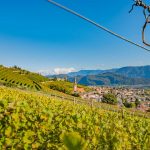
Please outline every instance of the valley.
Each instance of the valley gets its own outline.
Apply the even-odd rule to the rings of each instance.
[[[27,71],[16,66],[14,67],[8,67],[0,66],[0,132],[1,130],[0,139],[0,149],[18,149],[22,148],[27,149],[59,149],[60,147],[65,150],[65,149],[72,150],[72,145],[74,145],[74,150],[81,146],[81,150],[89,149],[108,149],[112,147],[119,150],[125,147],[129,149],[138,148],[142,149],[143,145],[147,150],[150,146],[150,140],[149,136],[150,122],[149,104],[150,100],[150,90],[146,89],[139,89],[105,86],[97,87],[99,86],[87,86],[76,83],[72,83],[65,78],[48,78],[36,73]],[[148,133],[145,135],[140,133],[142,132]],[[71,142],[77,141],[75,145]],[[66,142],[70,142],[69,146]]]

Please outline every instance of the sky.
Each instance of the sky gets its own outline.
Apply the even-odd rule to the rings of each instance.
[[[11,66],[16,65],[28,70],[37,72],[56,73],[61,73],[83,69],[105,69],[116,68],[126,66],[133,66],[150,65],[150,53],[123,41],[84,21],[79,18],[60,9],[54,6],[45,0],[27,0],[23,1],[17,0],[1,0],[0,3],[0,64],[7,66]],[[131,14],[127,13],[131,8],[133,1],[131,0],[108,0],[110,1],[102,0],[54,0],[57,2],[62,4],[95,21],[105,27],[142,45],[141,34],[142,27],[145,21],[142,12],[142,8],[135,8]],[[150,42],[150,27],[148,27],[146,31],[147,38]],[[149,0],[145,1],[148,5]]]

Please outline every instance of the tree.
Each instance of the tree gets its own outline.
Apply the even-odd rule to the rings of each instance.
[[[55,76],[53,79],[53,81],[57,81],[57,77]]]
[[[140,104],[140,103],[139,99],[136,98],[135,103],[136,109]]]
[[[117,98],[114,94],[112,94],[108,93],[109,94],[105,94],[103,97],[102,102],[115,105],[116,104],[118,103]]]
[[[15,64],[12,68],[20,70],[22,69],[16,65]]]
[[[66,75],[64,78],[64,81],[68,81],[68,77]]]
[[[125,99],[123,99],[123,103],[126,108],[132,108],[133,107],[133,103],[129,102]]]

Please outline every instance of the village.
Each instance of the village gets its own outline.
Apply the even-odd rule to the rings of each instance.
[[[97,101],[98,102],[102,102],[104,95],[108,94],[112,94],[116,97],[119,106],[123,106],[124,105],[124,101],[129,104],[135,104],[138,100],[138,104],[137,109],[144,111],[146,111],[150,109],[150,91],[143,89],[134,88],[122,87],[112,87],[108,86],[106,87],[100,86],[102,87],[92,86],[91,89],[93,89],[89,92],[85,92],[81,93],[81,97],[84,99],[92,99]]]

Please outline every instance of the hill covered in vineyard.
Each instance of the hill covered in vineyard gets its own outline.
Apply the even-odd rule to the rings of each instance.
[[[41,82],[44,82],[49,80],[49,79],[45,77],[40,75],[40,74],[30,72],[26,70],[24,70],[16,66],[12,67],[5,67],[1,65],[0,68],[0,84],[11,87],[17,87],[27,89],[40,90],[42,89]]]
[[[49,94],[53,94],[68,97],[71,95],[72,96],[77,96],[79,95],[74,95],[73,90],[74,84],[68,81],[63,80],[57,81],[59,80],[49,79],[37,73],[35,73],[22,69],[21,68],[16,66],[12,67],[7,67],[0,65],[0,85],[3,85],[9,87],[31,90],[36,91],[43,91],[48,93]],[[80,85],[77,86],[85,91],[88,91],[89,89],[88,87]]]

